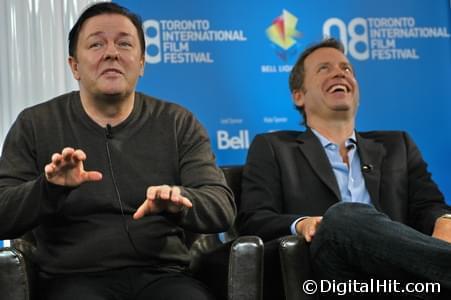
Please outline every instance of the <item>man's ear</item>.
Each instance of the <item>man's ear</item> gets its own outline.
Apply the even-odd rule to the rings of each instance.
[[[295,106],[303,108],[305,103],[304,99],[305,95],[302,89],[297,89],[292,92],[292,98],[295,105]]]
[[[68,63],[71,69],[74,79],[78,80],[76,81],[80,80],[80,77],[78,69],[78,63],[76,58],[72,56],[69,56],[68,61]]]
[[[145,61],[145,56],[143,55],[140,61],[141,66],[140,71],[140,76],[142,77],[144,75]]]

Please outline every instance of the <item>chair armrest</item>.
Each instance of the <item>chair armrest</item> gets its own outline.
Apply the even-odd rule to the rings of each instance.
[[[34,289],[36,285],[36,279],[34,266],[27,254],[13,247],[0,248],[0,294],[2,298],[12,300],[28,300],[33,299],[34,293]]]
[[[192,257],[190,268],[194,276],[202,281],[210,287],[220,299],[238,300],[260,300],[262,296],[263,254],[263,244],[260,238],[256,236],[247,236],[239,237],[232,241],[223,244],[216,235],[203,235],[193,243],[190,251]]]
[[[263,277],[263,242],[258,236],[241,236],[234,241],[230,252],[229,272],[228,281],[228,288],[229,300],[239,300],[244,299],[249,300],[253,299],[257,300],[262,299]]]
[[[305,281],[314,279],[310,257],[309,245],[303,238],[296,236],[288,236],[281,239],[279,246],[279,250],[285,294],[287,300],[308,300],[317,299],[316,295],[309,295],[305,294],[302,288],[302,285]]]

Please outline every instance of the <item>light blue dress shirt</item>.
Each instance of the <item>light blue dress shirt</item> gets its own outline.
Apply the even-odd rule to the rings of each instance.
[[[346,148],[348,148],[348,158],[349,166],[344,162],[339,152],[339,145],[333,143],[323,136],[316,130],[312,129],[313,133],[316,135],[323,147],[331,165],[340,191],[341,201],[348,202],[356,202],[370,204],[371,206],[371,200],[362,174],[360,158],[357,149],[355,132],[349,137],[345,143]],[[296,235],[296,231],[295,229],[296,223],[306,217],[301,217],[293,222],[291,226],[291,232]]]

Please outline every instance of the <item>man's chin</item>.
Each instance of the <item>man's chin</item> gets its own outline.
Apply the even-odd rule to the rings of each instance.
[[[342,111],[341,112],[349,111],[353,108],[351,106],[344,104],[340,105],[337,105],[333,107],[333,110],[338,112]]]
[[[129,93],[122,91],[105,91],[100,93],[99,93],[98,97],[105,101],[114,102],[116,102],[122,100],[127,97],[130,93]]]
[[[335,111],[354,111],[358,105],[358,103],[347,101],[334,101],[336,102],[331,105],[331,109]]]

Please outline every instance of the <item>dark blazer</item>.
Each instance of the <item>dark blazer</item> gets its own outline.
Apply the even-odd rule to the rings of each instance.
[[[333,204],[339,202],[341,197],[336,179],[328,159],[317,137],[309,129],[305,132],[293,131],[285,131],[263,134],[256,136],[249,150],[246,164],[243,175],[241,204],[236,224],[241,234],[257,234],[265,240],[269,240],[291,234],[290,229],[291,223],[301,216],[321,216]],[[426,234],[431,234],[436,218],[451,211],[445,203],[443,195],[433,181],[420,152],[410,137],[405,132],[393,131],[374,131],[356,133],[358,151],[362,166],[362,171],[369,194],[375,207],[386,214],[393,220],[404,223]]]

